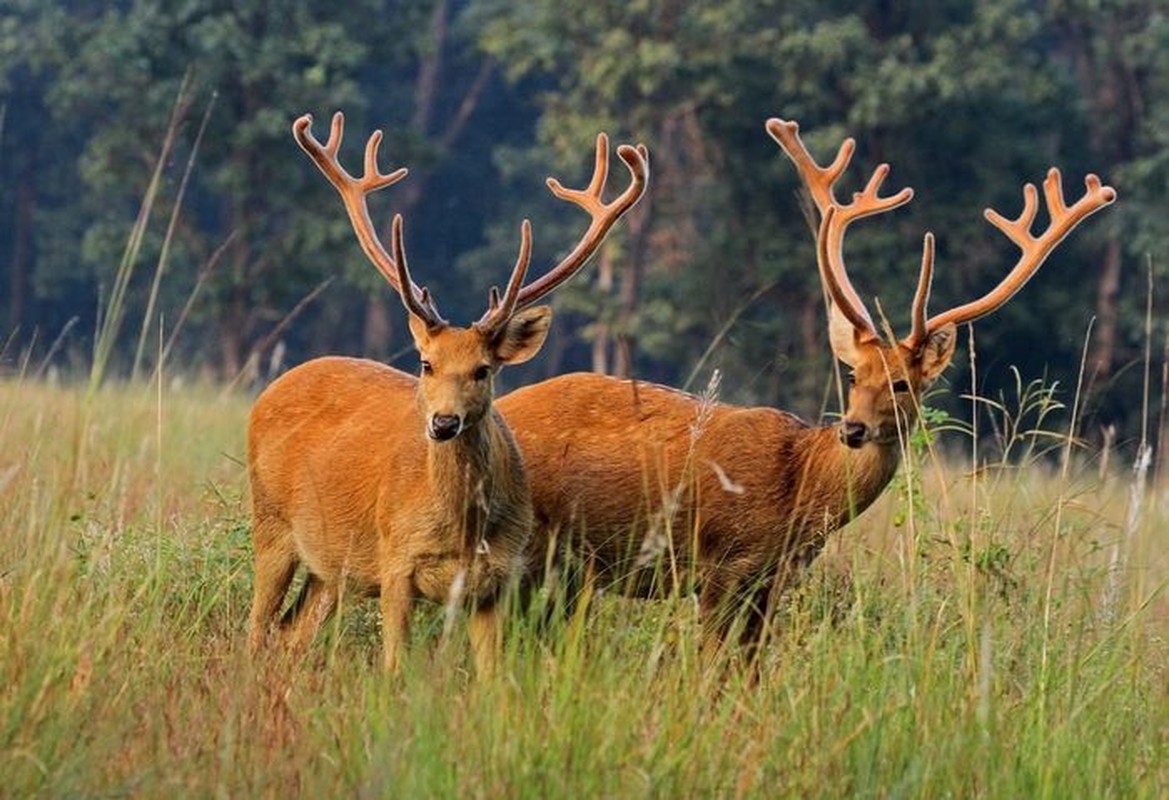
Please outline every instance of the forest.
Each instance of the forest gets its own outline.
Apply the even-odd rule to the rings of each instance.
[[[1169,446],[1169,7],[1164,0],[522,0],[169,0],[0,0],[0,797],[364,797],[569,798],[1169,797],[1169,497],[1160,454]],[[371,221],[386,244],[402,229],[411,272],[455,326],[478,320],[514,267],[531,220],[532,277],[577,260],[595,204],[556,190],[589,186],[599,132],[648,152],[648,188],[579,273],[549,296],[555,319],[528,305],[522,332],[477,329],[446,376],[416,353],[403,303],[363,252],[338,193],[294,138],[294,120],[326,143],[336,111],[346,118],[339,163],[361,176],[366,143],[383,131],[378,169],[410,174],[370,196]],[[965,324],[1016,264],[1035,260],[1016,217],[1058,237],[1075,214],[1036,190],[1057,167],[1069,205],[1086,193],[1098,207],[999,310]],[[474,434],[458,438],[459,417],[421,411],[434,378],[421,378],[415,430],[411,379],[369,363],[291,368],[323,354],[363,356],[473,390]],[[826,166],[849,136],[857,147],[830,206],[797,175],[794,135]],[[882,205],[842,246],[854,292],[835,279],[837,224]],[[881,329],[913,342],[912,357],[896,365],[873,340]],[[937,255],[928,317],[916,287],[932,240]],[[693,396],[586,374],[540,383],[572,371],[607,373],[689,390]],[[630,186],[626,166],[612,158],[606,200]],[[771,408],[730,409],[713,401],[781,408],[825,424],[812,429]],[[890,170],[877,198],[863,194],[884,163]]]
[[[0,18],[0,372],[83,377],[99,362],[106,377],[188,376],[255,385],[292,364],[326,352],[365,355],[415,369],[400,303],[360,252],[336,194],[292,140],[291,120],[310,112],[322,138],[334,110],[347,114],[342,160],[357,170],[368,134],[383,129],[382,168],[408,167],[409,178],[373,198],[375,221],[387,231],[392,213],[403,214],[412,268],[458,324],[475,319],[515,258],[521,218],[534,222],[534,271],[545,269],[581,235],[584,215],[551,197],[543,179],[585,180],[597,132],[649,148],[651,189],[581,276],[557,293],[552,347],[507,380],[519,382],[577,369],[627,375],[698,390],[717,367],[726,400],[783,406],[813,416],[833,407],[823,295],[815,269],[814,237],[796,172],[763,129],[768,117],[797,120],[816,158],[827,161],[847,135],[858,142],[847,180],[859,185],[881,161],[892,165],[889,187],[914,187],[912,204],[858,228],[848,241],[849,263],[860,292],[898,332],[906,329],[923,233],[938,236],[934,304],[947,308],[987,292],[1015,262],[1013,246],[981,217],[984,207],[1017,216],[1026,182],[1040,183],[1050,165],[1061,167],[1071,197],[1092,172],[1117,189],[1119,201],[1076,231],[1010,305],[965,331],[941,406],[971,393],[994,397],[1032,379],[1054,387],[1065,402],[1078,393],[1087,438],[1115,424],[1122,442],[1134,442],[1163,409],[1169,182],[1169,14],[1158,0],[856,0],[597,1],[363,0],[347,3],[186,0],[181,3],[2,0]],[[615,161],[612,193],[627,177]]]

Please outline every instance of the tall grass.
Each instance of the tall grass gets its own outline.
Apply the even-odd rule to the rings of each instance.
[[[125,316],[128,292],[137,267],[141,250],[163,181],[163,174],[177,142],[181,123],[191,99],[191,75],[189,71],[184,77],[176,96],[161,148],[142,199],[136,219],[132,226],[109,293],[102,311],[95,337],[94,353],[89,378],[89,388],[91,394],[101,385],[106,376],[110,360],[114,353]],[[135,358],[134,369],[136,373],[153,311],[160,278],[165,265],[173,229],[172,225],[168,231],[162,254],[156,268],[156,280],[149,296],[148,310],[143,322],[139,352]],[[174,220],[182,206],[181,195],[176,201]],[[183,185],[185,190],[186,180],[184,176]]]
[[[299,661],[274,652],[252,662],[242,648],[252,575],[242,460],[247,400],[209,387],[101,387],[92,394],[25,381],[0,382],[0,782],[0,795],[255,796],[259,795],[540,797],[561,796],[1163,796],[1169,783],[1169,617],[1165,487],[1154,486],[1129,534],[1127,481],[1099,479],[1093,466],[1073,457],[1065,474],[1042,458],[985,465],[973,472],[931,457],[926,437],[910,448],[911,468],[863,518],[837,534],[802,586],[783,604],[757,680],[705,669],[696,651],[693,603],[599,600],[592,611],[546,631],[534,620],[511,616],[500,675],[486,682],[473,679],[460,625],[451,642],[436,647],[442,610],[422,611],[403,675],[390,679],[380,671],[376,606],[350,601],[324,639]],[[1116,541],[1126,548],[1112,618],[1098,614]],[[1001,400],[1002,413],[1013,420],[1046,390],[1021,381],[1021,397]]]

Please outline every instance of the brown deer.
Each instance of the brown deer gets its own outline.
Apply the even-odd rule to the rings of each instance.
[[[609,170],[607,136],[597,136],[594,174],[586,190],[571,190],[548,178],[553,195],[582,207],[593,220],[580,242],[561,262],[537,280],[524,286],[531,248],[530,222],[523,221],[519,257],[503,294],[492,288],[487,312],[468,328],[453,327],[441,317],[429,292],[412,281],[405,257],[400,214],[392,220],[391,255],[381,244],[370,218],[366,196],[403,178],[405,169],[383,174],[378,167],[379,130],[367,140],[364,175],[354,178],[338,162],[344,116],[337,112],[324,146],[311,133],[312,116],[301,116],[292,126],[296,140],[339,192],[364,253],[399,294],[409,314],[409,329],[422,358],[420,378],[363,358],[318,357],[286,373],[264,390],[252,409],[248,433],[248,468],[252,494],[255,583],[249,639],[257,650],[274,627],[300,645],[307,644],[336,607],[343,587],[380,595],[385,667],[395,670],[415,598],[453,602],[462,598],[472,609],[469,631],[478,671],[490,671],[498,635],[496,602],[504,586],[521,570],[533,529],[529,484],[513,436],[493,405],[493,377],[502,366],[532,359],[543,343],[552,318],[549,307],[530,305],[576,274],[602,242],[613,225],[645,193],[649,158],[644,146],[617,148],[632,177],[630,186],[610,204],[602,199]],[[287,613],[276,623],[298,563],[308,568],[307,582]]]
[[[740,606],[747,617],[742,640],[756,643],[769,609],[797,569],[818,555],[827,535],[860,514],[879,496],[897,470],[904,439],[917,420],[917,399],[952,360],[958,324],[972,322],[1002,306],[1036,271],[1061,239],[1087,216],[1115,200],[1115,191],[1089,174],[1086,194],[1069,208],[1064,202],[1058,170],[1052,168],[1043,186],[1051,223],[1038,237],[1029,232],[1038,207],[1035,186],[1026,185],[1023,214],[1013,222],[988,209],[985,216],[1023,251],[1009,275],[985,297],[929,318],[926,313],[933,267],[933,237],[927,233],[910,334],[899,342],[886,342],[862,304],[846,273],[842,249],[845,231],[852,220],[898,207],[913,197],[910,188],[884,198],[879,193],[889,167],[880,165],[864,190],[846,205],[835,200],[833,188],[851,158],[855,142],[846,140],[830,167],[820,168],[802,144],[796,123],[771,118],[765,127],[795,164],[820,213],[817,247],[819,272],[830,296],[830,341],[834,354],[851,369],[847,408],[840,423],[815,427],[784,411],[714,403],[670,388],[594,374],[569,374],[516,390],[496,402],[519,441],[532,484],[537,530],[532,545],[554,570],[565,552],[581,554],[596,585],[609,585],[639,597],[692,580],[696,584],[705,645],[721,645]]]

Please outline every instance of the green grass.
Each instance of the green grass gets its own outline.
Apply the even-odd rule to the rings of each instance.
[[[781,613],[757,682],[699,666],[691,600],[645,603],[605,599],[588,616],[542,636],[524,619],[511,620],[500,675],[488,682],[473,680],[461,626],[452,641],[439,645],[440,613],[423,614],[402,677],[382,674],[375,605],[347,609],[303,662],[272,654],[252,662],[243,648],[252,574],[242,455],[247,399],[206,387],[71,389],[11,380],[0,384],[0,784],[3,796],[370,796],[550,797],[815,796],[1161,797],[1169,786],[1169,560],[1164,487],[1151,487],[1140,515],[1128,525],[1129,476],[1099,478],[1076,459],[1065,477],[1038,458],[1021,467],[990,467],[975,474],[925,458],[856,523],[841,531]],[[1119,540],[1124,558],[1115,608],[1106,614],[1109,553]]]

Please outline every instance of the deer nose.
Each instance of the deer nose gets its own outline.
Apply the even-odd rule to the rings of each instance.
[[[851,420],[845,420],[842,426],[840,434],[842,442],[851,448],[855,449],[861,447],[864,443],[867,431],[865,423]]]
[[[431,438],[438,441],[446,441],[456,436],[460,432],[462,425],[461,417],[457,415],[450,415],[434,414],[431,419],[428,428],[428,432]]]

